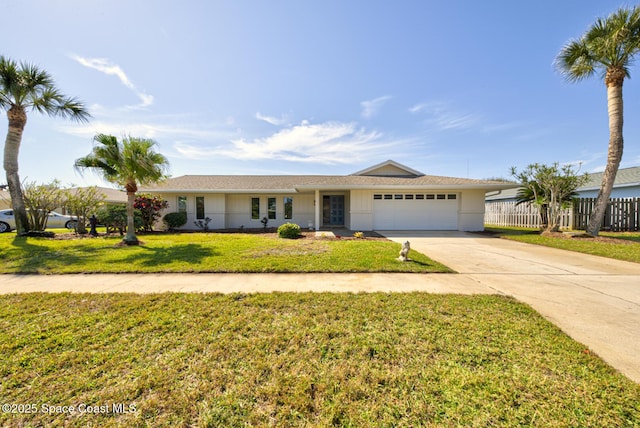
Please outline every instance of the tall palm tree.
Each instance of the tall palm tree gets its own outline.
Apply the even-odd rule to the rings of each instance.
[[[587,228],[588,233],[595,236],[599,231],[623,153],[623,102],[622,91],[624,79],[630,77],[629,68],[634,56],[640,48],[640,8],[638,6],[631,8],[622,8],[613,13],[605,19],[600,18],[578,39],[570,40],[561,50],[555,60],[556,67],[569,81],[576,82],[592,76],[600,71],[607,89],[609,124],[610,133],[607,162],[597,200]]]
[[[4,167],[15,216],[17,233],[22,235],[29,231],[29,223],[24,202],[19,175],[18,159],[22,135],[27,122],[27,111],[34,111],[52,116],[68,117],[80,122],[88,121],[90,116],[83,104],[76,99],[62,95],[55,86],[54,79],[46,72],[31,64],[23,62],[19,64],[0,55],[0,108],[7,111],[8,122],[8,131],[5,142],[4,153]]]
[[[128,199],[127,208],[127,233],[123,241],[129,245],[135,245],[139,243],[135,234],[134,217],[134,206],[135,194],[138,188],[138,184],[145,185],[163,180],[168,166],[168,161],[165,156],[152,150],[157,143],[150,139],[126,137],[120,142],[112,135],[99,134],[94,137],[95,144],[90,154],[75,161],[76,170],[82,171],[89,168],[101,175],[105,180],[123,187],[126,191]]]

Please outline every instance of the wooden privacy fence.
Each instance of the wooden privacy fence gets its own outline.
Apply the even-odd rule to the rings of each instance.
[[[538,206],[527,202],[516,206],[516,201],[491,201],[485,203],[485,224],[500,226],[509,226],[538,228],[542,227]],[[640,231],[640,198],[614,198],[609,201],[601,228],[602,230],[623,231]],[[573,207],[563,211],[561,216],[560,227],[566,229],[585,230],[595,203],[595,198],[581,198],[574,201]]]
[[[640,231],[640,198],[611,198],[608,203],[602,225],[600,230],[623,231]],[[580,230],[585,230],[594,207],[596,198],[582,198],[574,201],[574,218],[573,229]]]

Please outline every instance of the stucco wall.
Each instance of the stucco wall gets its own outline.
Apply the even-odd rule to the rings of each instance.
[[[484,230],[485,193],[485,190],[466,190],[462,192],[460,211],[459,214],[459,230],[464,231],[480,231]]]

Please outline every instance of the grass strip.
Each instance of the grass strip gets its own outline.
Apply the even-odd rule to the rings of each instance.
[[[219,295],[183,294],[134,295],[23,294],[0,297],[0,395],[6,403],[33,403],[39,411],[30,414],[0,413],[0,426],[120,427],[167,426],[229,427],[244,426],[545,426],[638,426],[640,422],[640,388],[525,305],[501,296],[430,295],[423,293],[391,294],[276,293]],[[110,406],[110,413],[42,413],[42,406]],[[135,410],[127,413],[118,412],[123,408]]]

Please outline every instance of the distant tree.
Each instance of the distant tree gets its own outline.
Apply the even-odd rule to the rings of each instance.
[[[571,165],[560,166],[557,162],[550,166],[535,163],[529,165],[523,171],[519,172],[513,166],[510,173],[522,186],[517,195],[518,203],[531,202],[539,206],[542,223],[546,231],[554,232],[559,230],[562,210],[568,208],[576,195],[575,191],[588,180],[588,174],[578,175]]]
[[[143,185],[157,182],[165,179],[165,172],[168,167],[168,162],[165,156],[152,150],[156,144],[153,140],[130,137],[124,137],[120,143],[115,136],[99,134],[94,137],[96,144],[90,154],[76,160],[75,167],[79,170],[92,169],[108,181],[122,186],[126,190],[128,199],[127,206],[127,233],[123,241],[128,245],[137,245],[139,242],[135,234],[134,213],[135,194],[139,183]]]
[[[42,231],[46,230],[49,214],[57,208],[63,206],[66,196],[66,191],[60,187],[60,181],[54,180],[47,184],[39,184],[32,182],[24,184],[23,194],[24,202],[28,214],[29,226],[29,230]]]
[[[81,122],[88,121],[90,116],[83,104],[74,98],[68,97],[59,92],[51,76],[45,71],[33,65],[24,62],[19,64],[0,55],[0,108],[7,111],[8,123],[8,130],[4,150],[4,166],[15,217],[17,234],[22,235],[28,233],[29,223],[19,176],[19,167],[18,160],[23,131],[27,122],[27,112],[34,110],[39,113],[45,113],[51,116],[67,117]]]
[[[156,195],[146,194],[141,194],[136,196],[134,204],[134,208],[138,210],[141,214],[143,224],[142,226],[143,230],[148,232],[152,231],[155,223],[160,219],[162,210],[168,208],[168,201],[163,199]]]
[[[623,98],[622,91],[624,79],[630,76],[629,67],[634,57],[640,48],[640,8],[636,6],[632,8],[622,8],[613,13],[605,19],[600,18],[578,39],[570,40],[561,50],[555,60],[556,67],[569,81],[576,82],[592,76],[598,71],[602,73],[607,90],[609,122],[609,139],[608,158],[595,206],[587,227],[587,232],[592,235],[598,235],[604,216],[606,208],[623,153]]]
[[[76,224],[76,232],[80,234],[87,234],[86,226],[89,219],[90,215],[95,214],[105,199],[105,195],[99,190],[97,186],[91,186],[91,187],[71,189],[66,190],[66,197],[65,206],[71,215],[77,216],[78,220]]]

